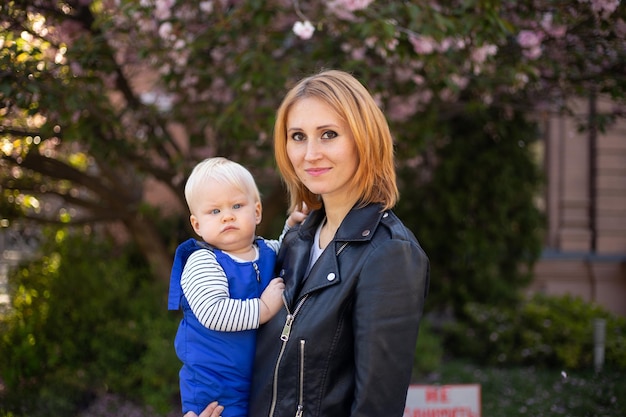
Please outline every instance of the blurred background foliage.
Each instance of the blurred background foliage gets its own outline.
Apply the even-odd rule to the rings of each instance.
[[[109,240],[61,229],[47,233],[42,248],[43,257],[16,270],[11,276],[12,308],[0,322],[0,367],[6,390],[6,408],[39,415],[66,415],[89,404],[97,396],[110,391],[141,399],[159,409],[167,409],[176,399],[177,361],[171,341],[177,327],[176,317],[163,308],[167,288],[159,283],[155,284],[148,267],[141,255],[132,245],[117,247]]]
[[[166,288],[174,247],[190,234],[182,191],[189,170],[206,156],[225,155],[251,168],[263,193],[264,217],[259,234],[275,236],[284,222],[286,196],[273,162],[271,140],[274,113],[284,93],[296,80],[324,68],[339,68],[353,73],[371,90],[388,117],[395,137],[401,201],[396,210],[421,241],[432,262],[432,289],[414,366],[417,380],[428,378],[453,355],[483,364],[589,368],[590,322],[597,317],[608,318],[607,367],[624,370],[624,322],[595,307],[574,299],[526,298],[523,292],[542,247],[543,217],[536,200],[543,186],[540,159],[541,121],[550,113],[571,113],[568,99],[600,94],[614,100],[615,108],[579,121],[581,129],[602,129],[624,113],[626,37],[626,5],[615,1],[509,1],[457,0],[444,3],[427,1],[167,0],[6,0],[0,6],[0,204],[2,228],[34,227],[46,231],[34,256],[9,275],[11,306],[0,315],[0,402],[2,415],[73,415],[107,394],[117,394],[166,413],[176,401],[178,363],[171,345],[179,317],[165,310]],[[315,31],[309,37],[291,30],[296,22],[310,21]]]

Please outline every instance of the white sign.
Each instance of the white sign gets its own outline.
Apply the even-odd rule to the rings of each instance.
[[[404,413],[404,417],[481,417],[481,396],[480,385],[476,384],[464,384],[462,385],[411,385],[408,390],[406,404]]]

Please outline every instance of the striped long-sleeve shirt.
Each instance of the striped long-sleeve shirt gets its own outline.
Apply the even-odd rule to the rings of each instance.
[[[259,328],[260,312],[260,298],[244,299],[234,299],[230,297],[227,276],[212,251],[207,249],[200,249],[191,254],[187,260],[183,270],[180,283],[184,294],[189,303],[191,310],[201,324],[210,329],[220,331],[241,331]],[[277,253],[282,239],[288,229],[286,225],[278,241],[265,239],[265,243]]]

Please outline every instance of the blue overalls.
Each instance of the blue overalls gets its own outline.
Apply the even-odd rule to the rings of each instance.
[[[237,262],[221,251],[194,239],[189,239],[177,247],[171,274],[168,304],[168,309],[177,310],[182,307],[183,315],[174,343],[177,354],[183,365],[180,371],[180,388],[183,414],[190,410],[199,415],[209,403],[216,400],[225,407],[222,417],[247,417],[251,378],[255,351],[256,329],[230,332],[210,330],[200,323],[191,310],[180,284],[183,268],[189,256],[195,251],[201,249],[211,249],[227,275],[230,298],[239,299],[258,298],[273,277],[277,254],[258,237],[256,243],[259,249],[259,257],[257,261],[249,262]],[[255,264],[260,272],[258,276]]]

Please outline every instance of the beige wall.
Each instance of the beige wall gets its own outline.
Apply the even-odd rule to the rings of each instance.
[[[599,303],[615,313],[626,315],[626,121],[622,120],[612,126],[605,132],[598,132],[595,141],[591,132],[579,132],[576,118],[551,115],[545,119],[545,167],[547,179],[545,194],[545,207],[548,223],[545,253],[535,269],[535,280],[530,290],[556,294],[569,293]],[[575,104],[576,115],[584,121],[589,111],[590,103],[581,101]],[[602,112],[610,111],[612,104],[606,100],[598,100],[597,109]]]

